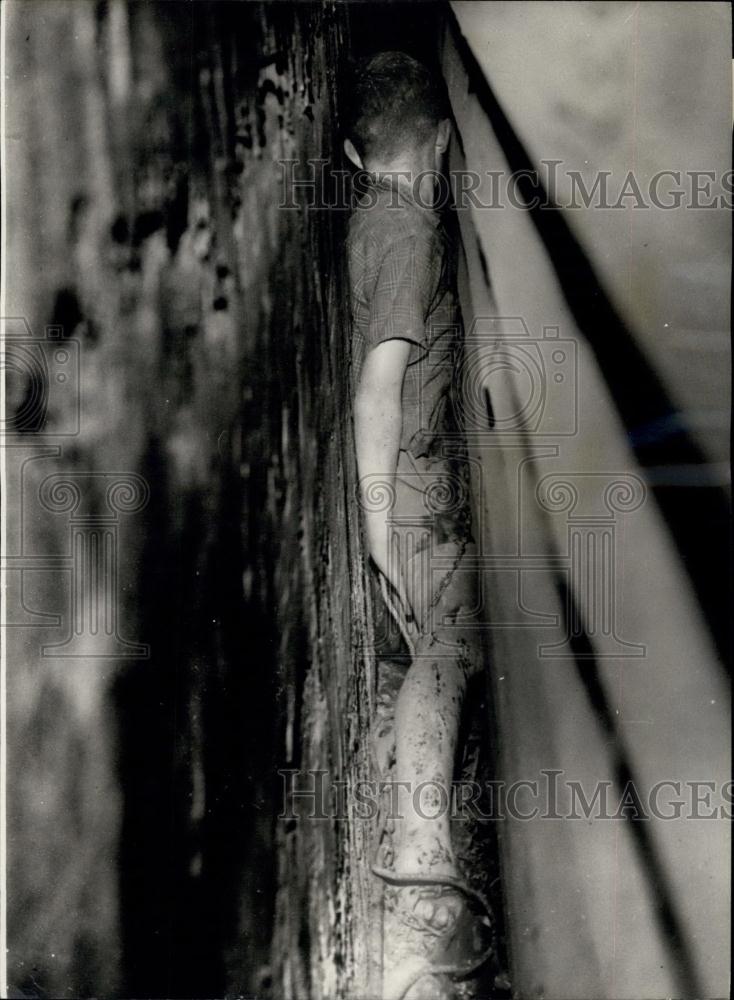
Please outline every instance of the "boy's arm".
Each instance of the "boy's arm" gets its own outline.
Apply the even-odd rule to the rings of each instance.
[[[383,481],[393,486],[402,431],[402,387],[412,343],[406,340],[391,339],[379,344],[367,353],[354,399],[355,445],[369,551],[378,568],[386,577],[408,607],[400,566],[396,564],[396,555],[390,553],[387,520],[390,511],[370,509],[368,493],[370,482]]]

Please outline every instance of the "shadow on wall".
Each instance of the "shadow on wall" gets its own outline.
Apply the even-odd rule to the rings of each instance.
[[[727,547],[721,542],[729,536],[730,506],[723,488],[708,483],[707,459],[689,431],[684,415],[675,407],[658,376],[603,289],[591,263],[560,210],[544,188],[532,160],[496,98],[491,87],[454,19],[450,20],[452,37],[466,69],[471,93],[475,93],[502,148],[511,173],[517,174],[517,187],[546,250],[574,320],[594,352],[624,424],[630,444],[641,467],[652,471],[662,469],[686,471],[693,467],[701,471],[692,485],[685,485],[685,475],[679,485],[660,485],[653,479],[650,485],[669,527],[692,582],[724,666],[728,669],[730,650],[730,573]]]
[[[602,241],[593,241],[593,220],[585,218],[588,245],[578,242],[562,213],[533,180],[535,164],[521,140],[537,110],[528,78],[542,77],[551,43],[546,37],[528,59],[534,71],[512,90],[513,57],[522,46],[530,11],[542,28],[541,5],[495,5],[485,22],[470,4],[456,6],[458,22],[447,36],[444,69],[464,146],[456,164],[479,172],[492,167],[513,171],[525,203],[550,207],[460,213],[467,260],[462,300],[469,318],[522,316],[538,332],[547,318],[576,343],[582,392],[573,395],[578,431],[563,438],[564,428],[518,426],[528,382],[521,364],[500,363],[513,319],[494,320],[484,348],[498,370],[476,445],[481,461],[480,513],[486,516],[486,582],[496,655],[491,661],[503,780],[527,782],[550,769],[598,791],[602,786],[643,797],[660,775],[721,777],[728,739],[725,677],[709,636],[726,652],[726,497],[709,479],[710,466],[672,404],[654,366],[637,346],[640,331],[624,326],[589,257]],[[501,827],[514,986],[526,995],[629,996],[674,991],[717,996],[727,970],[724,937],[704,940],[695,932],[706,913],[724,914],[728,888],[715,880],[727,861],[724,822],[696,833],[686,821],[676,829],[631,801],[616,823],[582,823],[509,822]],[[657,501],[625,526],[624,540],[607,527],[611,519],[579,483],[605,483],[604,475],[623,479],[644,498],[646,480]],[[594,158],[595,99],[580,92],[572,137],[551,150],[573,164],[574,149]],[[595,54],[572,69],[590,78],[606,50],[602,31]],[[614,609],[646,645],[618,640]],[[494,26],[506,30],[516,47],[508,50],[489,44]],[[649,79],[639,101],[654,107],[659,88]],[[554,81],[544,104],[565,113]],[[707,859],[691,870],[684,862],[691,848]],[[674,152],[680,133],[668,123],[665,139]],[[716,243],[721,227],[713,226],[699,256]],[[688,589],[685,571],[691,576],[705,623]],[[501,106],[487,79],[506,86]],[[557,506],[547,504],[550,481],[558,485]],[[677,487],[658,488],[662,470]],[[650,292],[650,316],[664,303]],[[490,430],[496,412],[509,423]],[[557,12],[551,15],[556,39],[561,32]],[[470,38],[476,60],[458,27]],[[669,258],[660,245],[661,268]]]

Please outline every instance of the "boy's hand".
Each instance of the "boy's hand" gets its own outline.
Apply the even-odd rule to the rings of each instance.
[[[397,553],[390,550],[390,536],[388,524],[389,511],[371,511],[365,489],[376,477],[393,487],[402,431],[402,387],[411,347],[410,341],[392,339],[379,344],[367,354],[354,400],[355,441],[358,470],[362,492],[368,547],[374,562],[398,594],[410,614],[410,609]]]

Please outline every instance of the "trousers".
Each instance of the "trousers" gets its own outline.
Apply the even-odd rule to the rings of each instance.
[[[378,656],[385,658],[402,651],[399,633],[411,656],[429,655],[435,659],[460,657],[468,675],[477,671],[481,664],[482,613],[476,547],[471,532],[468,471],[466,464],[447,458],[418,457],[400,450],[391,504],[386,517],[390,557],[397,559],[412,615],[382,581],[382,601],[388,613],[377,618],[381,624]]]

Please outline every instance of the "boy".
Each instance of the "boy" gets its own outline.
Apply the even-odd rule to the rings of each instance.
[[[346,153],[366,182],[362,198],[351,219],[347,243],[353,325],[352,346],[355,445],[368,550],[379,577],[385,602],[398,623],[411,651],[411,663],[395,703],[395,780],[409,790],[401,799],[391,866],[379,865],[372,870],[392,887],[387,900],[393,925],[386,949],[385,997],[414,996],[419,979],[424,987],[420,995],[445,995],[449,984],[437,974],[469,972],[486,958],[486,943],[479,940],[489,916],[486,901],[462,880],[451,845],[449,815],[460,714],[468,677],[482,668],[476,630],[468,627],[477,605],[464,444],[454,417],[453,390],[461,343],[461,321],[454,290],[453,253],[434,204],[437,182],[452,130],[445,98],[425,67],[402,52],[383,52],[360,64],[355,75]],[[433,983],[434,993],[425,993],[427,973]]]

